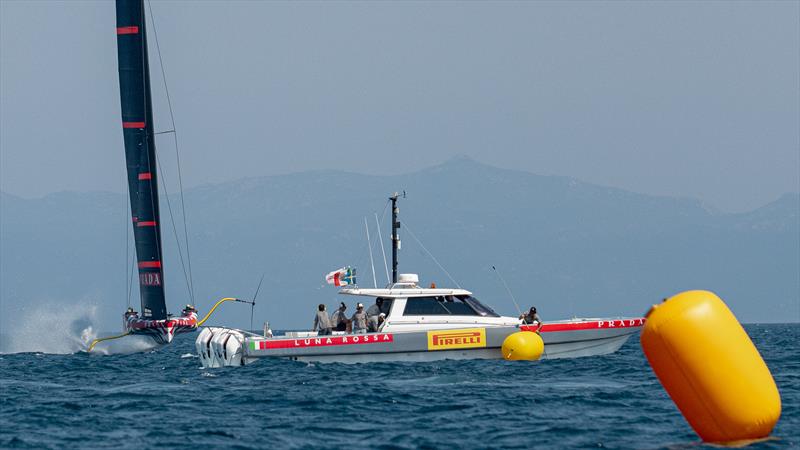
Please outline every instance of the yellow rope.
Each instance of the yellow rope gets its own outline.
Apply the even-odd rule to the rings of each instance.
[[[110,340],[121,338],[130,334],[132,333],[129,331],[127,332],[119,335],[102,338],[100,338],[93,340],[88,348],[88,352],[91,352],[95,346],[97,344],[100,342]]]
[[[204,318],[197,323],[198,328],[200,326],[209,319],[209,318],[219,305],[227,301],[239,301],[238,299],[234,298],[226,297],[228,298],[223,298],[216,303],[215,304],[210,310]]]

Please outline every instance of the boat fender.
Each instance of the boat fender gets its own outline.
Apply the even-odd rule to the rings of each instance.
[[[541,356],[544,350],[544,344],[541,336],[537,333],[530,331],[519,331],[508,336],[504,339],[501,349],[504,360],[526,360],[531,361],[538,360]]]
[[[643,351],[658,379],[696,433],[706,442],[727,443],[764,438],[770,434],[780,416],[781,404],[780,396],[772,375],[755,346],[733,314],[719,297],[712,292],[696,290],[680,293],[651,308],[640,338]]]

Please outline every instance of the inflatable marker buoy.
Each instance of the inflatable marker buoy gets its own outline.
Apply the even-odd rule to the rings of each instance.
[[[504,360],[527,360],[531,361],[540,359],[544,349],[544,344],[541,336],[537,333],[529,331],[520,331],[507,336],[504,340],[501,349]]]
[[[770,434],[780,416],[781,406],[779,392],[771,374],[756,348],[733,314],[719,297],[709,291],[686,291],[650,308],[641,336],[641,344],[648,361],[665,389],[696,433],[706,442],[729,442],[764,438]]]

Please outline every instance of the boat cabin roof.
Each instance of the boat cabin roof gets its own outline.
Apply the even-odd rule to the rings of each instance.
[[[462,295],[473,295],[469,291],[462,289],[436,288],[423,288],[416,286],[401,285],[401,286],[396,285],[388,288],[370,288],[364,289],[356,287],[352,288],[342,288],[338,294],[360,296],[377,297],[400,298],[427,296]]]

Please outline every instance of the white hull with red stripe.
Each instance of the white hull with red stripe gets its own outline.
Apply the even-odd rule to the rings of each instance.
[[[205,328],[196,341],[197,351],[205,367],[245,365],[262,358],[285,358],[303,361],[352,363],[390,361],[432,361],[446,359],[502,359],[500,348],[506,336],[519,331],[539,331],[545,344],[543,358],[548,359],[596,356],[615,352],[644,325],[644,318],[580,319],[545,322],[541,327],[522,324],[519,318],[498,315],[463,289],[421,288],[414,283],[406,284],[398,283],[387,289],[342,289],[342,294],[382,299],[380,308],[387,316],[377,332],[362,334],[335,332],[331,335],[321,336],[314,332],[295,332],[280,336],[260,336],[240,330],[217,327]]]
[[[245,337],[241,362],[248,363],[264,357],[282,357],[300,361],[353,363],[406,361],[411,363],[449,359],[457,360],[470,359],[502,359],[500,348],[505,337],[517,331],[529,329],[525,326],[508,327],[474,328],[456,328],[421,331],[408,331],[393,333],[370,333],[365,335],[337,334],[329,337],[311,336],[299,338],[276,337],[272,338]],[[576,320],[544,325],[540,332],[546,347],[541,359],[571,358],[604,355],[616,352],[644,323],[644,318],[626,318],[599,320]],[[456,345],[461,348],[450,348],[446,345],[436,346],[433,341],[437,335],[445,337],[471,334],[477,337],[470,342]]]

